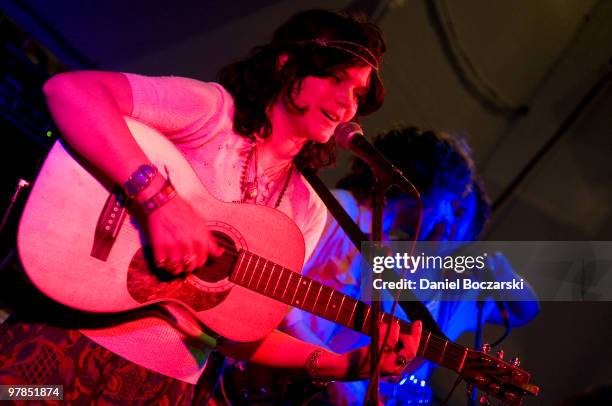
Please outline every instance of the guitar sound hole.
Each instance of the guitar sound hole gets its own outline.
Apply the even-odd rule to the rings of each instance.
[[[198,269],[194,273],[195,276],[204,281],[212,283],[217,282],[229,277],[232,270],[237,259],[237,251],[235,243],[228,235],[218,231],[212,231],[212,235],[216,240],[218,245],[224,249],[223,255],[216,257],[209,255],[208,259],[204,266]]]

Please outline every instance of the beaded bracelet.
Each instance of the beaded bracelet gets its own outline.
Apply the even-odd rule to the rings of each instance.
[[[137,170],[133,172],[124,184],[124,188],[129,199],[135,196],[147,187],[158,173],[158,169],[153,165],[148,164],[144,164],[139,166]]]
[[[148,199],[141,203],[142,208],[144,213],[148,215],[160,207],[164,205],[174,198],[177,194],[177,193],[174,187],[168,178],[161,190]]]

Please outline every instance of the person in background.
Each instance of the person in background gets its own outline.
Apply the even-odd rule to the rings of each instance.
[[[418,239],[422,241],[474,241],[481,236],[490,215],[490,203],[481,180],[477,175],[469,146],[461,136],[442,132],[424,131],[412,127],[391,130],[376,137],[374,144],[420,191],[423,204],[422,228]],[[304,274],[352,297],[362,298],[365,287],[361,276],[363,258],[335,220],[330,215],[322,236],[304,270]],[[291,335],[336,351],[344,351],[364,344],[364,337],[351,330],[299,310],[292,310],[283,323],[283,329]],[[374,181],[372,170],[362,160],[354,159],[350,173],[338,182],[334,195],[364,233],[370,233],[371,219],[370,197]],[[383,220],[383,235],[392,240],[409,241],[413,239],[417,216],[417,207],[413,198],[391,188],[388,194]],[[476,328],[477,305],[475,301],[431,301],[424,304],[450,340],[456,340],[462,333]],[[327,385],[324,400],[330,404],[357,405],[363,402],[367,386],[365,381],[348,383],[333,382]],[[521,302],[508,302],[508,310],[512,326],[520,326],[534,318],[539,310],[535,295],[531,293]],[[515,275],[507,259],[500,252],[488,261],[489,272],[498,280],[506,280]],[[484,305],[483,314],[486,322],[499,324],[503,322],[495,302],[488,299]],[[433,365],[426,362],[413,373],[419,381],[429,377]],[[430,401],[428,391],[412,391],[403,399],[413,401]],[[388,313],[392,301],[389,292],[383,297],[383,307]],[[390,404],[401,404],[401,395],[387,395]],[[396,310],[397,317],[409,320],[399,305]]]

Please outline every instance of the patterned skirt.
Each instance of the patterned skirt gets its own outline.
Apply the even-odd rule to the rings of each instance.
[[[78,404],[115,405],[119,404],[140,405],[183,405],[202,404],[215,405],[215,401],[209,398],[211,383],[194,385],[159,374],[128,361],[109,351],[87,338],[78,331],[36,322],[17,321],[13,316],[0,326],[0,385],[63,385],[63,402],[54,401],[42,402],[37,400],[35,404]]]

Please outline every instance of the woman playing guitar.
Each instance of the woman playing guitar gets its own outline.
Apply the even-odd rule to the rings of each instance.
[[[315,10],[299,13],[277,29],[271,42],[254,50],[247,58],[222,69],[219,83],[206,83],[181,77],[148,77],[131,74],[89,71],[60,74],[47,82],[44,91],[52,114],[71,153],[81,165],[108,185],[109,194],[117,184],[131,201],[128,223],[137,223],[141,239],[150,250],[148,269],[153,267],[161,280],[186,279],[208,262],[221,259],[229,247],[211,234],[208,208],[199,206],[179,189],[180,177],[170,164],[153,160],[133,134],[134,122],[143,123],[166,136],[183,155],[207,191],[217,200],[269,206],[286,214],[297,224],[306,244],[306,258],[311,254],[325,222],[325,208],[299,172],[304,168],[317,168],[333,161],[333,133],[337,124],[376,111],[383,101],[383,87],[377,72],[385,46],[377,27],[328,11]],[[39,322],[20,320],[18,311],[2,326],[0,346],[0,384],[64,384],[64,399],[75,401],[127,402],[162,401],[187,405],[195,400],[195,385],[201,377],[208,348],[193,338],[198,336],[146,311],[138,317],[124,318],[112,325],[76,325],[70,329]],[[314,378],[348,380],[367,376],[369,365],[367,346],[339,355],[274,330],[254,341],[258,324],[254,319],[252,328],[233,340],[220,338],[215,341],[222,354],[276,367],[303,368]],[[388,343],[382,350],[381,373],[398,375],[417,350],[421,330],[418,321],[410,334],[400,333],[398,325],[392,322]],[[215,321],[207,333],[233,332],[232,319],[224,323]],[[56,280],[50,288],[79,289],[65,280]],[[175,320],[181,317],[182,310],[172,305],[165,309]],[[58,179],[68,188],[80,186],[74,179]],[[65,260],[63,267],[79,269],[80,263]],[[52,201],[59,205],[71,203],[72,197]],[[265,239],[267,234],[260,229],[252,231]],[[93,259],[103,265],[105,255]],[[19,246],[24,260],[27,247]],[[106,262],[112,262],[114,245]]]

